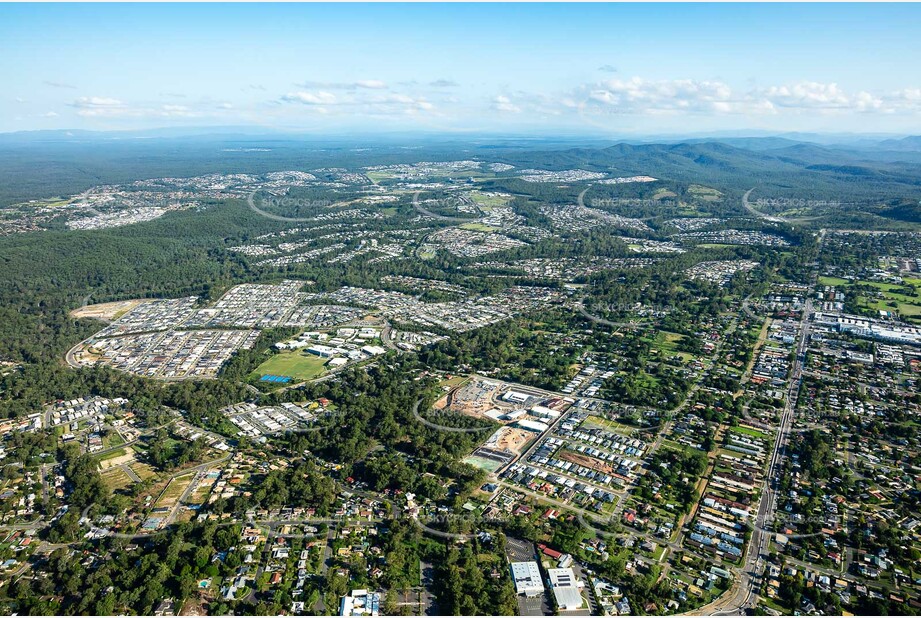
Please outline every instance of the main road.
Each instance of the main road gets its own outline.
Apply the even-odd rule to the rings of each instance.
[[[812,303],[811,290],[815,288],[818,272],[813,270],[810,290],[800,320],[800,330],[785,403],[763,485],[753,532],[745,553],[740,576],[727,593],[711,603],[690,613],[697,615],[739,615],[757,602],[762,559],[767,555],[772,532],[771,525],[775,516],[776,498],[788,436],[791,431],[802,379],[811,326]],[[817,246],[818,252],[824,239],[825,231],[821,229]]]

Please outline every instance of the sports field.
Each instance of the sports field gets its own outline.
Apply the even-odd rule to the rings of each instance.
[[[458,226],[462,229],[472,231],[476,231],[488,233],[496,232],[499,229],[494,227],[477,222],[473,222],[471,223],[465,223]]]
[[[463,462],[473,466],[490,472],[494,472],[503,465],[502,462],[492,459],[481,457],[474,455],[470,455],[462,460]]]
[[[257,380],[265,375],[289,376],[297,380],[308,380],[320,376],[325,370],[324,365],[328,360],[303,351],[292,351],[290,352],[283,352],[275,355],[260,365],[251,375]]]

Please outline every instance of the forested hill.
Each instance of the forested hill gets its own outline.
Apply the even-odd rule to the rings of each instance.
[[[777,149],[750,150],[715,141],[709,142],[666,144],[619,144],[603,149],[578,148],[550,153],[520,153],[503,157],[504,162],[526,166],[540,166],[556,169],[579,167],[595,171],[612,170],[626,175],[643,174],[684,182],[693,182],[714,185],[723,190],[746,190],[756,185],[779,195],[817,199],[870,198],[921,196],[921,159],[911,154],[906,154],[901,161],[888,161],[876,154],[805,144],[798,144]]]
[[[760,138],[644,144],[624,143],[575,147],[576,142],[528,142],[476,139],[459,145],[457,141],[394,141],[383,144],[358,138],[333,142],[292,136],[211,135],[196,137],[161,137],[146,139],[115,139],[98,136],[22,138],[0,135],[0,206],[27,200],[77,193],[96,185],[165,176],[192,176],[209,173],[260,173],[289,169],[307,170],[333,165],[355,169],[370,165],[470,158],[511,164],[516,167],[560,170],[576,168],[630,175],[643,174],[676,181],[710,184],[724,191],[743,191],[757,184],[776,196],[819,199],[921,197],[921,153],[911,148],[916,138],[888,140],[867,148],[825,146],[776,138]]]

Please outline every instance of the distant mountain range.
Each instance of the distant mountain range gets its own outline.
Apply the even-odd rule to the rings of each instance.
[[[0,134],[0,201],[6,202],[78,192],[97,184],[171,175],[189,176],[217,172],[262,172],[286,169],[313,169],[330,166],[358,167],[372,165],[469,158],[508,163],[516,167],[560,170],[580,168],[620,175],[649,175],[671,182],[709,185],[736,196],[756,185],[763,196],[848,201],[918,200],[921,196],[921,137],[837,136],[847,143],[804,141],[805,135],[743,136],[651,142],[558,137],[433,135],[429,136],[323,136],[235,127],[219,128],[129,132],[49,131]]]

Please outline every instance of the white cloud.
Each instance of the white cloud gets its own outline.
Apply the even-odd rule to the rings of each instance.
[[[79,108],[104,108],[119,107],[124,105],[121,100],[109,97],[102,97],[92,96],[90,97],[80,97],[75,100],[72,105]]]
[[[576,110],[584,114],[673,115],[685,114],[710,115],[744,114],[749,115],[867,113],[921,112],[921,89],[909,89],[883,94],[864,91],[848,92],[837,84],[809,81],[738,91],[720,81],[680,79],[676,80],[647,80],[637,76],[627,80],[612,79],[582,86],[558,98],[557,107],[562,110]]]
[[[323,105],[334,104],[336,101],[336,95],[325,91],[319,91],[315,93],[304,91],[300,91],[286,94],[281,99],[286,102],[295,102],[307,105]]]
[[[627,80],[611,79],[583,89],[582,98],[606,111],[617,113],[663,113],[686,112],[696,113],[705,112],[727,113],[733,111],[736,105],[731,88],[722,82],[714,81],[679,80],[647,80],[637,77]]]
[[[185,105],[169,104],[154,104],[130,105],[116,98],[91,96],[78,98],[69,105],[77,109],[78,116],[89,118],[138,118],[147,117],[162,118],[198,117],[205,115]]]
[[[70,105],[78,109],[77,114],[84,117],[108,117],[115,116],[130,115],[130,110],[123,102],[115,98],[107,97],[89,96],[91,97],[79,97]]]
[[[497,111],[505,113],[521,113],[521,108],[513,103],[509,97],[504,95],[498,95],[493,99],[492,108]]]
[[[43,114],[42,113],[42,117],[47,118],[55,118],[59,116],[59,114],[53,111],[50,111]]]
[[[797,84],[770,87],[763,93],[763,97],[777,107],[823,109],[846,109],[852,106],[851,98],[835,83],[828,84],[816,82],[802,82]]]
[[[425,98],[392,92],[381,93],[382,88],[357,88],[343,93],[335,94],[325,91],[301,91],[286,94],[279,99],[283,103],[299,103],[310,106],[315,112],[334,114],[375,115],[388,116],[435,111],[435,106]],[[318,108],[322,105],[322,111]]]
[[[388,88],[387,84],[381,80],[369,79],[364,80],[359,80],[351,82],[328,82],[306,81],[295,85],[301,88],[310,89],[337,90],[343,90],[352,91],[360,89],[373,90],[380,90]]]
[[[753,99],[781,110],[785,109],[795,113],[814,112],[826,114],[835,113],[915,113],[921,111],[921,89],[906,89],[894,92],[874,93],[866,91],[849,92],[834,83],[808,82],[801,82],[792,84],[772,87],[751,94]]]
[[[386,83],[382,81],[378,80],[360,80],[355,82],[355,86],[360,88],[371,89],[386,89],[387,87]]]

